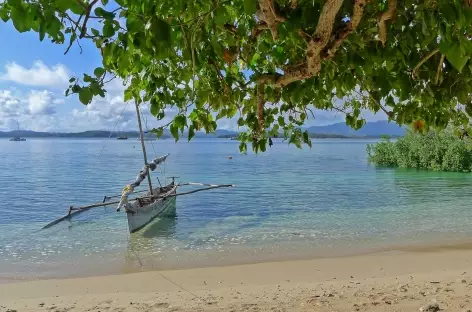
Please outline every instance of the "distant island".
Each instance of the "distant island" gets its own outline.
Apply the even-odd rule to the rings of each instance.
[[[313,126],[302,129],[308,131],[310,137],[315,139],[336,138],[342,139],[353,138],[363,139],[370,138],[379,138],[386,136],[393,138],[401,137],[405,135],[406,127],[402,127],[392,122],[384,121],[378,121],[374,122],[367,122],[364,127],[357,131],[348,126],[343,122],[322,126]],[[222,130],[217,130],[216,136],[220,138],[236,138],[239,134],[236,132]],[[283,138],[283,133],[278,136]],[[220,131],[220,134],[217,133]]]
[[[402,137],[405,133],[405,128],[393,123],[386,121],[378,121],[376,122],[367,122],[361,130],[356,131],[348,126],[344,123],[336,123],[331,125],[321,126],[314,126],[303,129],[308,131],[311,138],[377,138],[384,136],[395,137]],[[40,132],[24,130],[16,131],[0,132],[0,137],[6,137],[10,138],[15,136],[29,138],[106,138],[110,137],[110,131],[104,130],[95,130],[72,133],[60,132]],[[221,129],[217,129],[215,133],[209,134],[202,132],[197,132],[194,138],[231,138],[237,137],[239,132]],[[131,138],[138,138],[140,134],[136,131],[129,131],[121,132],[112,132],[111,138],[116,138],[120,136]],[[161,138],[165,139],[172,137],[169,131],[165,131]],[[155,138],[155,135],[151,133],[145,133],[146,138]],[[181,136],[185,139],[188,135],[187,131]]]
[[[12,137],[16,136],[28,138],[109,138],[107,137],[114,138],[122,137],[133,138],[139,138],[139,132],[133,131],[117,132],[113,132],[110,137],[110,131],[102,130],[95,130],[72,133],[62,132],[41,132],[24,130],[16,131],[2,132],[0,130],[0,137]],[[145,136],[147,138],[155,138],[156,136],[151,133],[146,133]],[[170,134],[165,134],[160,138],[170,138]]]
[[[313,133],[309,135],[312,138],[317,138],[321,139],[326,138],[355,138],[353,137],[343,135],[333,134],[314,133]],[[237,133],[235,134],[227,134],[218,136],[218,138],[237,138]],[[279,137],[283,137],[283,134],[279,134]]]

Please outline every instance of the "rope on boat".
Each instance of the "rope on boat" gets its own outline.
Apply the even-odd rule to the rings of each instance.
[[[91,171],[89,171],[81,188],[80,189],[82,192],[83,190],[89,179],[92,172],[94,172],[94,170],[98,163],[107,145],[105,142],[97,158],[97,160],[94,164]],[[111,130],[108,139],[110,139],[117,126],[121,119],[129,103],[130,102],[127,102],[124,107],[117,121],[114,126],[112,132]],[[79,193],[81,193],[81,192],[77,192],[76,197],[75,195],[74,201],[76,201]]]
[[[142,112],[141,106],[139,106],[139,109],[140,113],[144,120],[144,124],[146,129],[146,133],[150,132],[149,131],[148,123],[147,122],[147,118]],[[167,183],[166,171],[166,167],[165,166],[163,171],[160,165],[159,168],[160,173],[164,175],[164,183]],[[154,157],[158,157],[157,156],[156,150],[152,139],[150,142],[154,153]],[[160,180],[159,183],[160,185]],[[158,179],[159,181],[159,178]]]
[[[153,160],[148,164],[145,165],[138,175],[133,183],[126,185],[122,192],[121,199],[116,210],[119,211],[123,208],[127,207],[129,203],[128,202],[128,196],[133,193],[135,188],[139,186],[144,179],[149,175],[149,170],[154,171],[158,165],[166,161],[167,157],[170,155],[169,153],[163,156],[158,157]]]

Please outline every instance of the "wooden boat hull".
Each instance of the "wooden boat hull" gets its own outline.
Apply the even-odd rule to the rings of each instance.
[[[157,217],[167,217],[175,215],[176,205],[176,196],[172,196],[170,197],[158,199],[151,203],[141,206],[138,201],[135,201],[127,212],[128,225],[130,233],[138,231],[148,224]],[[153,194],[171,195],[176,194],[177,189],[177,185],[171,184],[162,189],[158,188],[153,190]]]

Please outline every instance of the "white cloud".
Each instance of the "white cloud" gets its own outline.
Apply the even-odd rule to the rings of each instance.
[[[16,129],[16,121],[20,123],[20,128],[38,131],[75,132],[90,130],[112,130],[121,131],[138,129],[134,102],[125,103],[123,99],[124,86],[122,81],[115,79],[107,85],[107,92],[105,98],[97,97],[87,106],[80,104],[76,95],[72,95],[66,98],[61,94],[45,90],[31,90],[21,93],[12,89],[0,90],[0,130]],[[7,66],[6,74],[0,75],[0,79],[5,79],[7,75],[11,81],[20,80],[21,76],[31,75],[30,85],[41,76],[44,84],[51,84],[55,80],[58,84],[67,83],[69,75],[67,69],[61,65],[51,68],[38,61],[31,69],[26,69],[14,63]],[[340,113],[318,110],[314,110],[315,119],[310,116],[305,126],[320,125],[325,125],[344,121],[345,116]],[[159,121],[149,113],[149,105],[142,105],[143,120],[144,130],[151,129],[167,123],[175,116],[178,110],[167,108],[164,120]],[[221,119],[217,121],[219,129],[238,130],[237,117],[230,119]],[[387,119],[384,113],[375,115],[369,112],[362,112],[368,121]],[[52,76],[55,72],[59,74],[56,78]],[[60,105],[61,109],[57,109]]]
[[[54,99],[52,93],[48,91],[44,90],[42,91],[38,91],[32,90],[28,97],[28,106],[30,114],[34,116],[41,115],[50,115],[55,114],[55,105],[64,100],[60,99]]]
[[[63,88],[67,86],[71,74],[67,68],[64,65],[60,64],[50,67],[46,65],[41,61],[36,61],[31,68],[26,68],[14,62],[8,63],[5,67],[5,72],[0,73],[0,80],[9,81],[24,85],[40,87],[44,87]]]
[[[6,118],[18,116],[24,112],[24,108],[21,104],[20,99],[13,95],[12,91],[8,90],[0,90],[0,117]]]
[[[73,109],[72,114],[74,128],[69,131],[96,130],[112,130],[121,131],[128,130],[137,131],[138,129],[136,113],[136,109],[133,101],[125,103],[123,99],[122,92],[108,92],[105,98],[96,97],[91,104],[83,107],[83,109]],[[142,103],[141,107],[143,127],[145,131],[159,126],[165,124],[175,116],[175,110],[169,109],[166,110],[166,116],[164,120],[158,121],[155,117],[151,115],[148,105]]]
[[[42,91],[32,90],[26,93],[27,94],[16,92],[13,90],[0,90],[0,120],[2,120],[1,128],[4,130],[11,129],[9,130],[16,129],[16,123],[19,122],[22,129],[26,129],[40,131],[47,129],[52,129],[57,126],[58,119],[56,112],[56,107],[62,100],[49,91],[45,90]]]
[[[57,105],[58,104],[62,104],[66,101],[62,98],[57,98],[53,99],[52,103]]]

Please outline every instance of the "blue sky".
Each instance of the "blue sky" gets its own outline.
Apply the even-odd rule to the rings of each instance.
[[[46,39],[41,43],[36,32],[18,33],[10,22],[4,24],[0,19],[0,37],[3,43],[0,49],[0,131],[17,129],[17,121],[22,129],[41,131],[58,131],[71,132],[100,129],[111,130],[116,126],[116,130],[136,130],[134,107],[131,103],[127,104],[122,101],[123,85],[116,79],[109,87],[107,95],[104,99],[98,98],[87,106],[82,105],[76,96],[64,97],[70,76],[93,72],[94,68],[101,65],[101,58],[94,45],[84,39],[81,43],[84,52],[80,53],[79,47],[74,45],[67,55],[64,55],[66,45],[56,45]],[[338,113],[315,111],[316,119],[308,121],[307,125],[324,125],[342,121],[345,117]],[[237,130],[235,120],[219,120],[219,128]],[[149,128],[157,126],[158,122],[147,113],[146,120]],[[369,120],[385,119],[384,116],[374,116],[368,113],[365,117]]]

